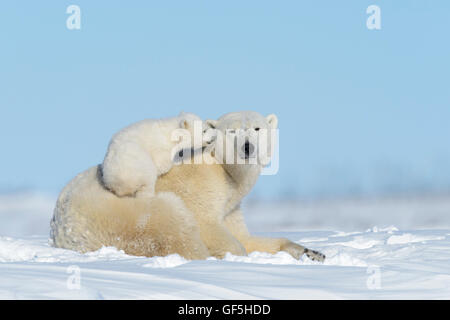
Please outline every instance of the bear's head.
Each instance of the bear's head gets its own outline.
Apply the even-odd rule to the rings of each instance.
[[[277,115],[271,114],[265,117],[258,112],[250,111],[239,111],[225,114],[217,120],[205,120],[206,125],[215,131],[216,135],[214,143],[214,156],[220,163],[228,167],[252,165],[250,166],[261,167],[267,165],[270,161],[273,155],[273,139],[278,123]]]

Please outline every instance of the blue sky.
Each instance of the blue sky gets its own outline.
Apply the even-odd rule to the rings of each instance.
[[[262,177],[253,194],[264,196],[287,194],[309,196],[357,193],[370,194],[384,192],[450,190],[450,90],[449,85],[450,63],[450,3],[445,1],[198,1],[187,1],[54,1],[42,3],[24,1],[3,1],[0,5],[0,111],[0,143],[2,150],[0,160],[0,190],[26,187],[56,193],[77,173],[102,161],[110,136],[124,125],[146,118],[157,118],[177,115],[181,110],[195,112],[203,118],[217,118],[228,111],[249,110],[278,114],[280,130],[280,169],[278,175]],[[66,9],[71,3],[81,7],[81,30],[68,30]],[[366,8],[373,3],[381,8],[381,30],[368,30]]]

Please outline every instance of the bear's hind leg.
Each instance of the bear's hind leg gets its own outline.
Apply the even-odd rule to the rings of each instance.
[[[201,239],[198,225],[193,215],[186,207],[183,201],[177,196],[170,192],[163,192],[157,194],[149,200],[149,212],[140,216],[137,221],[137,233],[140,239],[142,251],[140,255],[151,256],[164,256],[175,253],[192,260],[205,259],[210,256],[208,249]]]

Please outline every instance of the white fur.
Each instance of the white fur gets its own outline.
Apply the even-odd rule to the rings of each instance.
[[[228,113],[222,116],[217,120],[206,120],[205,125],[216,130],[217,140],[214,145],[215,153],[216,158],[222,163],[229,164],[230,162],[227,153],[227,146],[234,146],[234,154],[231,155],[232,163],[244,163],[266,165],[270,162],[272,149],[271,130],[277,129],[278,123],[277,115],[271,114],[265,117],[257,112],[251,111],[236,112]],[[244,160],[243,145],[247,142],[251,142],[255,147],[254,152],[250,155],[249,159]]]
[[[169,171],[172,167],[175,154],[185,148],[192,148],[195,135],[200,135],[202,147],[209,141],[203,141],[204,125],[201,132],[194,132],[194,122],[203,123],[199,117],[191,113],[181,113],[176,117],[156,120],[148,119],[133,124],[123,129],[114,135],[109,145],[102,167],[104,185],[118,196],[129,196],[134,195],[138,192],[146,196],[154,194],[154,188],[157,177]],[[186,129],[190,136],[180,142],[176,138],[176,129]]]
[[[210,256],[222,258],[228,252],[237,255],[244,255],[253,251],[275,253],[279,251],[286,251],[298,259],[304,252],[313,259],[322,260],[323,256],[283,238],[270,238],[251,236],[246,227],[240,207],[241,200],[250,192],[257,180],[262,168],[262,164],[220,164],[217,159],[208,154],[194,154],[194,158],[205,156],[210,164],[184,164],[174,167],[167,173],[157,178],[155,189],[157,194],[149,198],[135,197],[119,197],[104,188],[99,167],[93,167],[80,174],[67,185],[59,196],[51,224],[51,238],[54,246],[85,252],[96,250],[103,246],[114,246],[132,255],[159,256],[177,253],[188,259],[204,259]],[[220,130],[231,128],[237,123],[249,128],[256,125],[272,126],[276,118],[267,119],[256,113],[243,112],[221,117],[218,121],[214,121],[214,126]]]

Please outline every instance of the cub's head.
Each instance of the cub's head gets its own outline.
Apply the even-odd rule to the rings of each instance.
[[[192,113],[182,112],[178,115],[179,123],[179,129],[186,130],[184,140],[188,140],[191,147],[196,148],[203,147],[208,145],[213,142],[214,137],[212,134],[211,128],[198,116]]]
[[[211,145],[215,138],[214,130],[209,126],[198,116],[192,113],[181,112],[176,119],[178,120],[177,126],[171,133],[171,141],[173,145],[171,152],[171,158],[174,164],[180,164],[184,161],[188,163],[191,159],[191,155],[193,151],[197,150],[201,151],[202,149]]]

